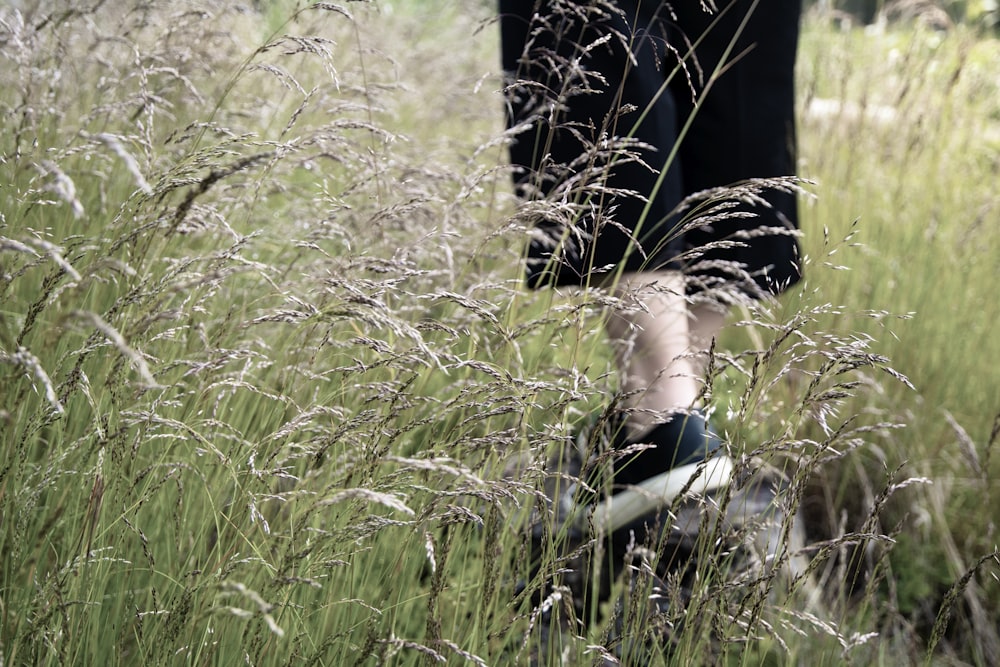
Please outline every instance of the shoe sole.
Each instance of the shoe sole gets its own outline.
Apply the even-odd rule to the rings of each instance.
[[[645,480],[602,501],[593,507],[592,520],[596,525],[611,533],[671,503],[680,495],[703,495],[723,487],[730,482],[735,466],[733,460],[727,456],[717,456],[705,461],[684,465]],[[582,526],[590,512],[582,511],[575,520]]]

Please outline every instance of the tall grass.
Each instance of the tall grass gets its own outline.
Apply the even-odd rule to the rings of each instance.
[[[538,614],[527,591],[544,589],[529,567],[530,515],[545,517],[549,460],[572,432],[613,399],[616,381],[596,324],[609,301],[602,293],[526,293],[519,284],[523,230],[509,193],[491,8],[417,2],[272,4],[264,14],[238,3],[10,4],[0,11],[0,106],[5,120],[0,142],[0,444],[0,660],[4,664],[519,664],[537,652]],[[834,33],[816,20],[805,31],[804,94],[891,103],[900,114],[889,128],[843,117],[804,127],[803,168],[819,197],[806,212],[809,281],[779,307],[748,310],[722,343],[710,369],[719,425],[748,470],[762,459],[782,465],[792,476],[788,502],[811,521],[810,574],[786,591],[769,577],[750,585],[725,578],[725,562],[708,562],[691,612],[673,661],[705,659],[713,651],[734,663],[947,658],[987,664],[998,655],[993,618],[1000,603],[993,552],[997,378],[988,328],[998,314],[988,286],[996,275],[996,197],[987,180],[995,165],[995,45],[955,34],[940,42]],[[649,628],[641,613],[616,629],[607,615],[552,649],[571,663],[617,653]],[[881,52],[879,72],[852,58]],[[811,581],[823,592],[820,605],[802,593]],[[540,571],[552,572],[561,556],[552,548]]]
[[[812,282],[834,303],[852,304],[854,313],[868,313],[870,324],[849,326],[875,338],[874,350],[891,358],[895,368],[907,375],[916,387],[914,393],[892,384],[851,404],[850,411],[880,410],[907,424],[885,441],[881,455],[890,469],[904,462],[913,475],[928,477],[932,483],[894,506],[885,519],[899,530],[884,588],[893,607],[919,635],[936,636],[944,621],[938,601],[958,592],[954,583],[964,581],[961,601],[951,607],[950,637],[962,658],[985,665],[995,660],[999,646],[991,609],[997,598],[996,528],[993,519],[997,511],[995,450],[1000,422],[1000,373],[991,361],[1000,350],[990,330],[1000,311],[990,292],[998,273],[996,257],[1000,242],[994,221],[1000,211],[995,185],[1000,132],[996,66],[1000,57],[996,39],[979,39],[960,28],[946,34],[917,29],[883,33],[831,33],[815,22],[806,33],[802,75],[808,95],[847,100],[856,113],[841,113],[834,123],[806,124],[803,174],[818,179],[820,196],[813,208],[813,226],[838,239],[851,234],[855,248],[830,259],[850,270],[815,273]],[[857,476],[849,472],[838,481],[840,499],[856,498]],[[807,241],[815,258],[823,256],[818,233]],[[988,562],[968,582],[963,579],[983,558]],[[879,468],[870,460],[858,469],[869,475]],[[904,323],[887,316],[884,311],[909,317]],[[843,327],[837,318],[829,326]]]

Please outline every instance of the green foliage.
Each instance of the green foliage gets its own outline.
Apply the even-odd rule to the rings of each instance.
[[[823,12],[835,15],[839,18],[847,17],[863,25],[879,21],[909,23],[914,21],[933,25],[942,28],[957,24],[965,25],[975,29],[992,30],[1000,29],[1000,8],[994,0],[828,0],[824,2],[809,1],[806,5]]]

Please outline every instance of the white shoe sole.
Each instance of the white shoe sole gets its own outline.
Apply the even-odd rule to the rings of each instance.
[[[593,522],[610,533],[673,502],[680,495],[702,495],[723,487],[730,482],[735,465],[731,457],[720,455],[707,460],[678,467],[643,481],[611,496],[594,507]],[[585,519],[588,512],[581,512],[577,518],[578,522]]]

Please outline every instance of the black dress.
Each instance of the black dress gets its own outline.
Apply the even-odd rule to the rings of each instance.
[[[527,279],[530,286],[592,284],[609,271],[685,270],[694,289],[739,280],[750,293],[777,293],[799,279],[796,196],[791,186],[746,180],[790,176],[795,172],[794,69],[801,7],[798,0],[738,0],[709,13],[698,0],[675,0],[671,3],[647,0],[499,0],[503,66],[505,71],[508,122],[514,137],[510,150],[516,187],[534,230],[527,252]],[[718,188],[743,183],[721,195]]]

